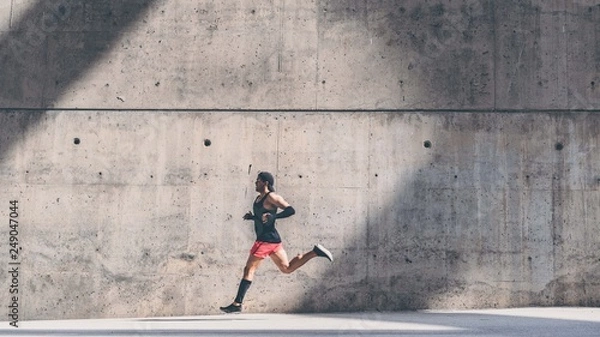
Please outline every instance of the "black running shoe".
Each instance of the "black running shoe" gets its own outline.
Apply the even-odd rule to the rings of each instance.
[[[233,303],[226,307],[220,307],[220,310],[224,312],[225,313],[240,313],[242,310],[242,306],[240,305],[235,305]]]
[[[328,259],[329,261],[333,261],[333,257],[330,251],[328,250],[320,244],[318,244],[314,246],[313,251],[320,257],[324,257]]]

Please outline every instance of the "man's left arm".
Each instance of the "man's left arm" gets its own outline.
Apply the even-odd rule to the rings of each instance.
[[[279,195],[273,195],[273,193],[272,192],[269,196],[271,200],[269,200],[273,205],[280,209],[282,209],[282,211],[276,214],[274,218],[280,219],[289,217],[295,214],[295,210],[284,198]]]

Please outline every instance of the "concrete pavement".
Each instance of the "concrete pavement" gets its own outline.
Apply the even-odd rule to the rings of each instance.
[[[3,322],[0,328],[0,336],[212,336],[443,336],[447,337],[458,336],[488,337],[505,336],[575,336],[580,337],[600,335],[600,308],[520,308],[514,309],[444,311],[428,311],[384,313],[288,314],[257,314],[249,313],[229,315],[214,315],[160,318],[70,320],[38,321],[21,321],[18,328],[11,327],[8,322]]]
[[[320,312],[411,309],[552,306],[600,306],[600,133],[600,58],[598,1],[505,1],[483,0],[439,1],[318,1],[0,0],[0,219],[5,225],[0,263],[11,272],[0,273],[0,282],[12,288],[0,292],[0,304],[27,309],[22,318],[32,320],[209,315],[235,292],[240,272],[255,235],[251,224],[240,219],[254,201],[253,182],[259,170],[272,171],[278,192],[296,208],[297,216],[282,220],[279,227],[290,257],[322,241],[336,256],[334,263],[312,262],[293,275],[283,276],[271,262],[262,265],[247,298],[263,312]]]

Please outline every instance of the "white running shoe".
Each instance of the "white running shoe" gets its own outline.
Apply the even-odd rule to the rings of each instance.
[[[329,261],[333,261],[333,258],[332,253],[320,244],[318,244],[314,246],[313,251],[320,257],[324,257],[328,259]]]

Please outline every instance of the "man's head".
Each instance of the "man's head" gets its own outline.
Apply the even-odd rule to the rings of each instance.
[[[273,192],[275,191],[274,184],[274,178],[272,174],[268,172],[262,172],[258,173],[256,184],[256,188],[258,192],[260,188],[262,190],[262,186],[266,185],[269,191]]]

